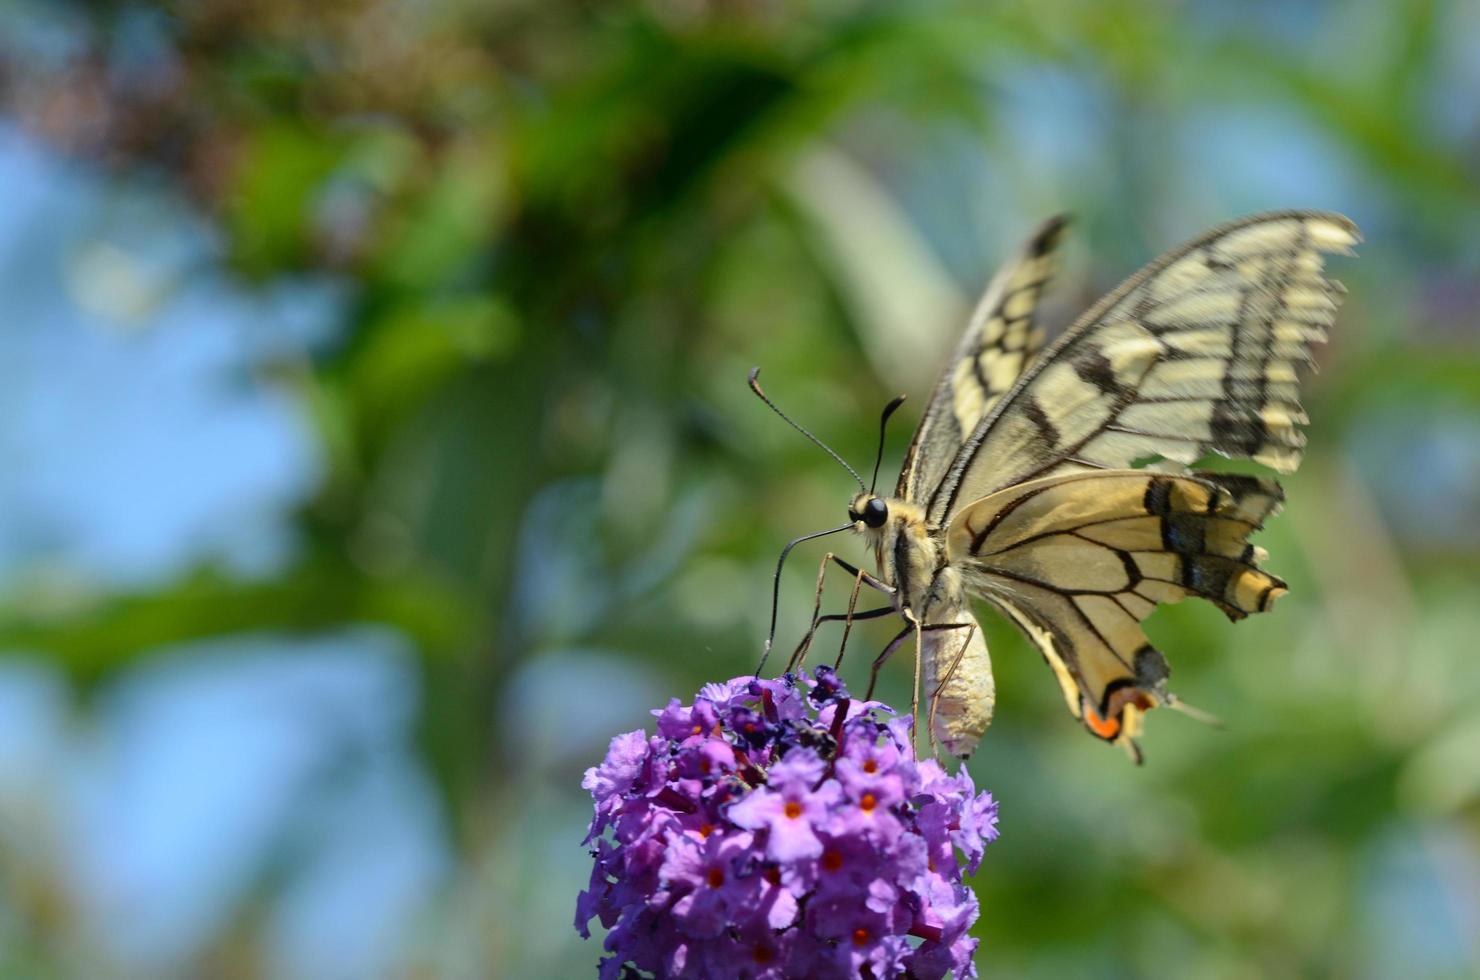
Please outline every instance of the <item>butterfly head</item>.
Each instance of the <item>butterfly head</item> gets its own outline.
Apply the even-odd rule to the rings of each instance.
[[[854,497],[848,506],[848,517],[854,524],[856,529],[862,531],[866,529],[875,530],[882,528],[889,521],[890,511],[887,501],[871,492],[863,492]]]

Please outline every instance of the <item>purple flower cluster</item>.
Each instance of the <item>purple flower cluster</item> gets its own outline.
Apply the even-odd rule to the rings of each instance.
[[[961,851],[969,874],[976,872],[986,844],[996,838],[997,806],[988,792],[977,793],[965,769],[950,777],[934,759],[916,760],[909,723],[878,702],[853,702],[829,668],[819,667],[815,679],[757,680],[747,677],[705,686],[689,707],[675,700],[657,714],[657,736],[636,731],[615,737],[602,764],[587,771],[583,783],[596,801],[587,842],[596,861],[588,889],[578,897],[575,926],[584,937],[594,916],[608,929],[601,978],[632,976],[637,969],[661,977],[910,977],[976,976],[972,958],[977,942],[967,934],[978,913],[977,899],[962,881]]]

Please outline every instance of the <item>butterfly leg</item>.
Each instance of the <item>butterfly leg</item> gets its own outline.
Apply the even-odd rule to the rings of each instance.
[[[916,625],[912,624],[907,626],[891,639],[880,654],[874,660],[871,668],[870,681],[865,696],[865,700],[872,700],[878,674],[883,665],[903,641],[915,631]]]
[[[844,560],[834,555],[830,555],[831,561],[870,587],[892,597],[896,597],[898,590],[879,579]]]
[[[834,664],[834,670],[839,670],[845,653],[847,643],[855,617],[856,608],[862,584],[862,578],[856,576],[850,596],[849,603],[839,648]]]
[[[833,554],[828,552],[820,563],[814,599],[814,609],[810,627],[789,660],[786,669],[789,673],[799,668],[805,658],[819,626],[824,622],[844,620],[844,616],[820,616],[821,604],[826,574],[830,564],[835,564],[848,572],[854,581],[853,595],[855,599],[863,583],[893,598],[897,590]],[[851,618],[873,618],[885,612],[873,611],[868,614],[853,614]],[[893,606],[884,611],[893,611]],[[853,607],[850,603],[850,615]]]
[[[912,682],[911,701],[911,728],[912,742],[917,741],[918,730],[919,698],[921,683],[921,673],[923,665],[923,630],[918,619],[911,615],[910,619],[914,626],[915,648],[914,673]],[[936,754],[933,731],[929,731],[928,737],[932,754]]]
[[[966,623],[921,624],[910,610],[906,609],[899,613],[908,623],[902,632],[894,637],[874,661],[870,685],[865,698],[871,698],[875,680],[878,672],[900,643],[912,633],[923,631],[932,631],[965,628],[971,625]],[[874,614],[882,615],[885,610],[874,610],[869,613],[856,614],[855,619],[874,618]]]
[[[806,655],[806,647],[810,646],[815,630],[823,624],[833,622],[844,622],[847,626],[856,621],[880,618],[898,612],[891,605],[861,612],[854,612],[819,616],[814,622],[813,627],[803,639],[788,664],[788,670],[795,670],[800,666]],[[835,667],[842,662],[841,650]],[[845,631],[844,642],[847,636]]]
[[[840,669],[852,623],[861,620],[870,620],[897,614],[898,611],[892,605],[858,612],[850,611],[844,614],[830,614],[821,616],[816,619],[812,630],[804,639],[803,644],[810,644],[814,630],[823,623],[844,621],[845,627],[838,655],[834,664],[834,670]],[[799,669],[806,652],[800,645],[789,664],[788,670]],[[857,594],[856,588],[852,599],[856,602]],[[877,665],[873,672],[877,673]]]
[[[825,554],[819,565],[814,596],[814,606],[809,628],[788,661],[786,668],[787,673],[795,672],[804,661],[821,620],[821,606],[827,571],[836,556],[830,552]],[[861,570],[854,578],[854,593],[856,597],[860,583]]]
[[[921,635],[925,632],[939,631],[964,628],[971,628],[973,624],[961,623],[921,624],[910,610],[906,609],[899,612],[907,621],[905,628],[891,639],[872,664],[869,683],[864,700],[871,700],[879,672],[884,664],[903,642],[913,634],[916,639],[917,651],[914,686],[916,691],[912,694],[912,719],[917,716],[918,706],[919,676],[921,668]]]

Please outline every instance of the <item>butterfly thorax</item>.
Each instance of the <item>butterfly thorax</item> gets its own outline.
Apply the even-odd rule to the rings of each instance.
[[[928,524],[923,508],[898,498],[882,498],[860,494],[850,505],[850,514],[866,514],[869,500],[879,500],[887,509],[887,519],[876,528],[863,520],[856,521],[856,529],[870,538],[874,548],[879,577],[886,583],[898,589],[899,605],[926,619],[938,609],[960,607],[965,600],[957,570],[947,563],[944,537],[940,530]]]

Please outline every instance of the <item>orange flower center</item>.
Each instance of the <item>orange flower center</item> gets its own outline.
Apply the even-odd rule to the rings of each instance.
[[[829,872],[836,872],[843,866],[843,858],[841,854],[834,850],[828,850],[824,852],[821,861],[822,867]]]
[[[878,769],[878,764],[876,760],[872,759],[867,759],[863,765],[863,771],[870,774],[876,773]]]
[[[773,952],[765,945],[757,944],[752,951],[753,960],[758,964],[765,964],[770,962],[774,956]]]
[[[785,803],[784,812],[785,816],[791,819],[797,819],[803,814],[803,806],[799,802],[793,801]]]
[[[853,932],[852,936],[852,940],[855,945],[860,946],[866,945],[870,938],[870,933],[866,928],[860,927]]]
[[[698,832],[702,838],[707,838],[712,834],[715,828],[712,824],[704,823],[698,828]]]
[[[860,800],[860,807],[865,812],[870,812],[876,807],[877,803],[876,797],[871,793],[865,793]]]
[[[711,868],[708,872],[707,879],[710,886],[714,888],[718,888],[724,884],[725,878],[724,871],[720,868]]]

